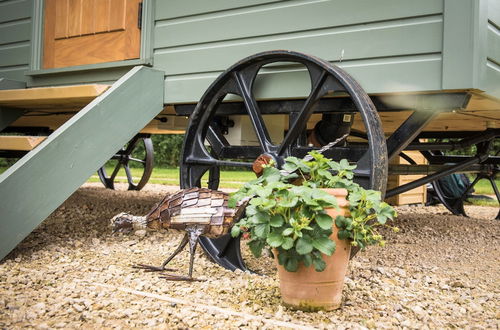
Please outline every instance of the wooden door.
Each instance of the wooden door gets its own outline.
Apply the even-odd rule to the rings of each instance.
[[[142,0],[45,0],[44,42],[43,61],[43,68],[53,68],[135,59],[140,57],[139,5]]]

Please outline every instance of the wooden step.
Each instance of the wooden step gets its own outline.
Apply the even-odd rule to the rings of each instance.
[[[47,138],[46,137],[40,136],[0,136],[0,150],[7,150],[26,151],[30,151]]]
[[[47,87],[24,89],[0,90],[0,106],[29,109],[40,108],[82,107],[86,105],[96,97],[100,95],[110,87],[109,85],[93,84],[91,85],[78,85],[54,87]]]

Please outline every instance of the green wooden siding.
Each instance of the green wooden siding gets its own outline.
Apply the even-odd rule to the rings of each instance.
[[[26,79],[24,72],[28,70],[30,58],[30,46],[32,25],[31,24],[31,18],[33,7],[33,1],[27,0],[13,0],[9,1],[4,1],[0,2],[0,77],[2,77],[14,80],[25,81]]]
[[[487,56],[488,60],[497,64],[500,64],[500,29],[494,25],[490,23],[488,26],[487,49]]]
[[[176,18],[186,16],[190,16],[231,9],[254,6],[253,5],[276,2],[283,2],[283,0],[229,0],[212,0],[208,1],[192,0],[156,0],[156,16],[157,20]]]
[[[165,103],[195,103],[210,84],[219,74],[237,61],[256,52],[277,49],[287,49],[311,54],[340,65],[355,77],[368,92],[377,93],[477,88],[497,96],[500,69],[500,0],[266,0],[213,0],[209,1],[189,0],[144,0],[154,10],[147,14],[152,27],[152,66],[165,72]],[[25,80],[24,72],[28,69],[33,0],[0,1],[0,75],[12,79]],[[111,83],[124,74],[130,67],[104,67],[90,66],[79,70],[62,72],[35,72],[27,81],[29,86],[61,85],[83,83]],[[271,73],[259,89],[259,96],[267,98],[298,97],[307,94],[299,67],[288,73]],[[287,80],[271,87],[269,80],[275,80],[286,76]]]
[[[409,17],[437,14],[442,13],[442,6],[441,1],[432,0],[416,1],[400,0],[397,5],[391,0],[377,0],[377,6],[373,6],[372,0],[341,0],[331,1],[318,0],[314,1],[287,1],[224,11],[225,12],[213,12],[193,17],[189,16],[181,18],[160,20],[160,12],[156,14],[155,48],[159,48],[206,43],[224,40],[239,40],[259,36],[280,35],[291,32],[316,30],[317,33],[321,33],[323,29],[328,29],[333,27],[352,26],[369,22],[384,21]],[[162,7],[169,6],[175,11],[174,2],[179,6],[186,6],[190,3],[165,1],[161,3]]]
[[[165,103],[196,102],[215,77],[235,62],[256,52],[274,49],[288,49],[314,55],[336,63],[343,53],[341,65],[355,77],[368,92],[375,93],[401,91],[436,90],[441,88],[441,63],[443,20],[443,2],[438,0],[410,1],[378,0],[376,7],[370,0],[358,0],[348,1],[338,0],[322,1],[270,1],[266,3],[259,1],[256,5],[200,13],[192,3],[179,1],[157,2],[154,42],[154,66],[166,72]],[[289,73],[278,73],[272,78],[274,82],[280,77],[287,77],[274,87],[268,81],[260,87],[259,98],[296,97],[307,95],[307,90],[302,86],[300,68],[295,68]],[[181,13],[179,18],[169,13]]]
[[[500,99],[500,0],[488,0],[488,15],[487,32],[486,55],[486,67],[481,81],[482,83],[481,87],[489,94],[494,96]]]

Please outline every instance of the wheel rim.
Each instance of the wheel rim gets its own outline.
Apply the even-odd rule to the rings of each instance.
[[[500,174],[500,165],[496,163],[491,164],[483,164],[483,168],[472,181],[466,180],[461,180],[467,182],[466,186],[457,193],[453,190],[447,189],[445,178],[439,179],[431,183],[437,198],[452,214],[468,217],[466,209],[464,206],[466,201],[473,196],[474,188],[479,181],[484,179],[488,181],[492,188],[498,203],[499,203],[499,211],[495,218],[496,219],[500,219],[500,192],[495,181]],[[496,155],[492,149],[495,139],[491,140],[485,141],[476,145],[477,150],[495,157],[499,155],[500,151],[496,151]],[[434,154],[443,154],[440,150],[431,152]]]
[[[432,183],[433,188],[439,200],[449,211],[455,215],[460,215],[468,217],[466,209],[464,206],[466,201],[470,198],[475,186],[480,180],[484,179],[488,181],[492,187],[497,200],[500,204],[500,192],[496,184],[495,180],[498,176],[500,172],[500,168],[497,166],[493,166],[489,171],[482,173],[478,173],[474,179],[474,180],[468,183],[465,189],[460,192],[460,196],[450,196],[446,191],[441,180],[437,180]],[[495,218],[496,219],[500,219],[500,206],[499,207],[499,211]]]
[[[152,141],[149,134],[138,134],[113,156],[111,159],[116,161],[113,170],[109,176],[104,165],[98,171],[98,176],[105,187],[109,189],[116,189],[115,184],[117,180],[117,175],[121,168],[124,169],[128,184],[127,190],[141,190],[147,183],[152,173],[154,160],[154,153]],[[132,164],[138,165],[142,170],[142,174],[138,180],[133,177],[130,169]],[[138,148],[142,144],[144,153],[141,158],[136,155]]]
[[[347,94],[362,118],[369,146],[357,160],[358,167],[355,173],[358,182],[365,187],[385,192],[387,179],[387,153],[383,131],[376,109],[368,96],[354,79],[344,71],[323,60],[300,53],[284,51],[270,51],[251,56],[235,64],[216,79],[201,98],[190,118],[183,146],[181,165],[181,188],[187,188],[200,185],[201,178],[209,169],[226,165],[250,168],[259,154],[266,154],[275,159],[278,166],[283,165],[283,159],[289,156],[301,156],[310,149],[300,143],[305,133],[307,123],[314,110],[315,103],[332,91]],[[260,69],[264,66],[276,62],[288,62],[302,64],[307,70],[311,83],[311,89],[300,110],[290,124],[289,129],[280,144],[276,144],[272,142],[253,92],[254,83]],[[240,157],[245,161],[236,161],[225,158],[225,153],[231,147],[214,121],[218,107],[228,94],[238,95],[242,100],[258,141],[258,147],[239,148],[246,157]],[[243,268],[242,260],[235,260],[228,266],[223,252],[228,250],[227,246],[232,243],[231,253],[240,239],[234,239],[216,247],[207,245],[210,240],[205,240],[202,245],[215,261],[228,269]],[[205,146],[205,140],[211,146],[210,151]]]

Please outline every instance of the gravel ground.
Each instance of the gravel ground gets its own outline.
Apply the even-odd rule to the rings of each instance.
[[[341,309],[330,312],[307,313],[288,310],[280,306],[278,283],[271,258],[255,260],[245,251],[247,263],[263,275],[227,271],[212,263],[198,250],[194,273],[207,282],[173,282],[160,279],[158,273],[147,273],[130,267],[136,263],[159,264],[177,245],[182,234],[174,231],[144,232],[112,235],[107,226],[112,216],[123,211],[144,215],[171,187],[149,184],[144,192],[107,191],[96,184],[87,184],[74,194],[30,235],[0,264],[0,328],[12,329],[25,328],[206,328],[330,328],[487,328],[498,329],[500,325],[499,222],[491,219],[498,212],[495,208],[479,207],[470,209],[471,218],[453,216],[441,207],[402,207],[396,225],[402,229],[399,234],[389,233],[387,248],[374,247],[360,253],[351,261],[344,291],[344,303]],[[184,252],[170,263],[185,275],[188,267],[188,253]]]

